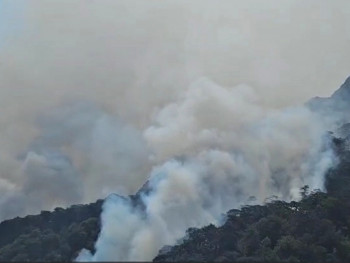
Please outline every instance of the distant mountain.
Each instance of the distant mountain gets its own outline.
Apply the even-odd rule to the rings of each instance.
[[[329,116],[338,118],[338,122],[341,123],[341,122],[346,123],[350,122],[350,77],[348,77],[338,90],[335,91],[330,97],[326,98],[316,97],[310,100],[305,104],[312,110],[318,112],[325,117]]]
[[[339,100],[346,102],[349,102],[350,96],[350,76],[349,76],[337,91],[334,92],[331,97],[332,99],[340,101]]]

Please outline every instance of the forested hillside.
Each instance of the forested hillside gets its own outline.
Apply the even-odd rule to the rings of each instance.
[[[83,248],[94,250],[94,242],[96,241],[100,227],[100,217],[102,200],[98,200],[97,202],[86,205],[74,205],[67,209],[57,208],[52,212],[47,211],[43,211],[38,215],[32,215],[21,218],[15,218],[11,220],[6,220],[0,224],[0,261],[70,261],[76,257],[78,252]]]
[[[219,261],[242,262],[350,262],[350,152],[348,147],[349,139],[334,139],[333,142],[340,161],[338,166],[327,174],[326,181],[327,193],[316,191],[309,192],[308,185],[301,189],[302,200],[298,202],[286,202],[275,200],[265,205],[245,206],[239,210],[235,209],[228,212],[226,223],[220,227],[210,225],[201,229],[190,228],[187,232],[187,236],[183,243],[173,247],[165,247],[154,261]]]

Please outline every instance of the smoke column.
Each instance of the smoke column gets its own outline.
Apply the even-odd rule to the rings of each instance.
[[[144,130],[144,136],[153,150],[153,159],[161,164],[154,167],[149,179],[147,191],[140,193],[145,209],[136,208],[130,200],[114,196],[107,199],[103,208],[101,233],[96,245],[97,252],[91,256],[87,250],[81,253],[77,260],[92,260],[101,261],[152,260],[163,245],[168,244],[172,245],[184,235],[187,228],[203,226],[210,223],[219,224],[223,212],[246,203],[251,195],[256,196],[258,204],[274,194],[284,200],[298,199],[300,187],[306,184],[313,188],[323,189],[323,175],[335,161],[322,123],[314,113],[302,106],[291,107],[277,111],[260,105],[259,98],[253,88],[245,85],[232,88],[224,88],[204,78],[192,84],[180,99],[164,107],[155,115],[153,125]]]
[[[145,210],[134,208],[128,200],[113,196],[106,201],[102,217],[103,227],[95,255],[81,253],[87,259],[151,259],[163,244],[172,244],[183,236],[187,227],[219,222],[221,213],[245,203],[253,194],[259,203],[274,193],[285,200],[297,197],[298,188],[307,183],[312,188],[323,188],[323,174],[333,161],[325,132],[330,125],[301,105],[313,96],[329,96],[350,73],[348,51],[350,36],[348,32],[350,3],[345,0],[331,1],[223,0],[218,3],[207,0],[88,0],[0,0],[0,192],[0,220],[21,216],[72,204],[90,202],[113,193],[126,196],[135,193],[147,181],[147,190],[140,194]]]

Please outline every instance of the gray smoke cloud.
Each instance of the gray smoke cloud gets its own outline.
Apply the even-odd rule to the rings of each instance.
[[[96,253],[92,255],[84,249],[77,260],[110,261],[125,261],[152,260],[163,245],[168,244],[172,245],[183,236],[189,227],[199,227],[210,223],[219,224],[223,212],[246,203],[251,195],[255,195],[257,203],[262,203],[269,197],[275,195],[284,200],[298,199],[300,187],[307,184],[313,189],[323,189],[325,172],[334,164],[335,159],[325,132],[326,128],[318,116],[307,108],[302,106],[291,107],[281,110],[277,110],[259,105],[259,98],[253,88],[245,85],[232,88],[224,88],[206,79],[201,79],[191,85],[180,99],[164,107],[155,115],[153,124],[144,131],[144,136],[154,151],[152,159],[161,164],[153,169],[148,184],[149,190],[139,193],[145,206],[144,210],[136,208],[130,200],[113,196],[105,201],[102,217],[102,229],[96,245]]]
[[[255,195],[259,203],[273,193],[286,200],[296,198],[299,187],[307,183],[313,188],[323,188],[323,174],[333,161],[324,132],[329,126],[308,109],[299,105],[316,95],[329,96],[349,74],[350,64],[347,56],[350,39],[348,31],[350,3],[345,0],[332,1],[224,0],[217,2],[206,0],[143,0],[0,0],[0,191],[0,220],[56,207],[103,198],[112,192],[123,195],[133,194],[149,179],[150,193],[141,195],[146,211],[137,211],[124,199],[112,197],[106,201],[102,217],[103,227],[95,255],[81,254],[87,259],[151,259],[163,244],[172,244],[183,235],[186,227],[218,222],[221,213],[246,202],[248,196]]]
[[[0,206],[1,206],[1,217],[11,216],[24,215],[42,208],[48,208],[48,204],[52,206],[51,209],[58,206],[70,204],[72,201],[81,202],[81,181],[79,173],[76,171],[71,162],[66,156],[58,152],[39,154],[30,150],[23,161],[22,172],[25,176],[20,184],[18,183],[15,188],[3,189]]]
[[[39,134],[22,154],[18,155],[17,160],[20,164],[19,178],[14,186],[4,184],[4,194],[1,198],[1,217],[3,218],[19,215],[24,215],[45,209],[52,209],[58,206],[66,206],[76,203],[92,201],[105,196],[113,192],[124,194],[137,191],[147,178],[148,156],[148,150],[141,132],[90,103],[86,102],[72,102],[61,106],[47,113],[42,113],[36,122]]]

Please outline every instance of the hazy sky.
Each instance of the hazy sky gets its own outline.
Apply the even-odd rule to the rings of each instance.
[[[205,76],[224,86],[234,86],[241,83],[251,85],[259,94],[262,101],[268,105],[281,106],[302,102],[316,95],[326,96],[332,93],[350,73],[349,45],[350,3],[345,0],[326,1],[312,0],[308,1],[294,0],[279,1],[275,0],[260,1],[223,0],[219,1],[149,0],[1,0],[0,21],[0,104],[2,108],[0,119],[1,137],[7,136],[6,140],[19,142],[19,148],[32,139],[35,128],[32,124],[40,113],[71,99],[90,100],[105,107],[111,112],[140,127],[148,126],[153,110],[170,101],[200,77]],[[25,126],[26,135],[21,134]]]
[[[348,48],[350,40],[347,27],[350,21],[350,3],[344,0],[328,1],[256,1],[228,1],[224,0],[214,3],[209,1],[103,0],[52,0],[1,0],[1,31],[2,36],[1,65],[0,71],[1,83],[1,97],[7,105],[18,101],[25,106],[35,104],[49,107],[56,105],[61,97],[70,97],[92,99],[102,104],[110,105],[121,114],[137,119],[156,104],[175,94],[177,90],[185,88],[199,76],[207,76],[222,85],[231,86],[244,82],[254,86],[260,93],[264,93],[266,102],[282,105],[301,101],[315,95],[329,95],[349,74]],[[148,96],[151,90],[153,96]],[[137,96],[142,96],[142,102]]]
[[[135,141],[141,140],[141,133],[154,122],[159,111],[168,104],[181,97],[191,84],[204,77],[225,88],[234,87],[243,83],[249,85],[256,95],[256,100],[262,107],[273,108],[300,104],[314,96],[328,96],[341,84],[350,73],[349,47],[350,43],[350,2],[346,0],[264,0],[191,0],[0,0],[0,188],[9,192],[22,189],[25,184],[28,160],[43,163],[51,158],[31,154],[25,161],[19,157],[53,137],[60,150],[70,152],[71,161],[61,157],[59,163],[64,163],[68,176],[75,172],[70,163],[76,165],[85,161],[65,148],[74,144],[81,152],[87,149],[99,156],[110,156],[119,155],[111,147],[106,149],[98,145],[112,146],[123,143],[113,137],[114,132],[119,132],[128,138],[129,130],[138,129]],[[98,165],[78,171],[84,175],[99,172],[98,167],[108,167],[114,171],[116,161],[112,158],[106,164],[102,158]],[[87,148],[85,144],[107,127],[110,140],[97,139]],[[147,176],[146,174],[134,183],[128,179],[129,191],[135,191]],[[66,110],[65,106],[76,102],[90,103],[91,107],[72,107]],[[138,147],[123,145],[133,159]],[[89,127],[91,134],[85,137],[79,135]],[[103,194],[91,190],[91,199]],[[137,153],[136,157],[143,161],[145,155]],[[120,128],[120,121],[131,126]],[[129,169],[129,165],[121,165],[124,172]],[[63,142],[65,137],[74,138]],[[138,171],[149,168],[147,165]],[[47,116],[42,121],[44,112]]]

